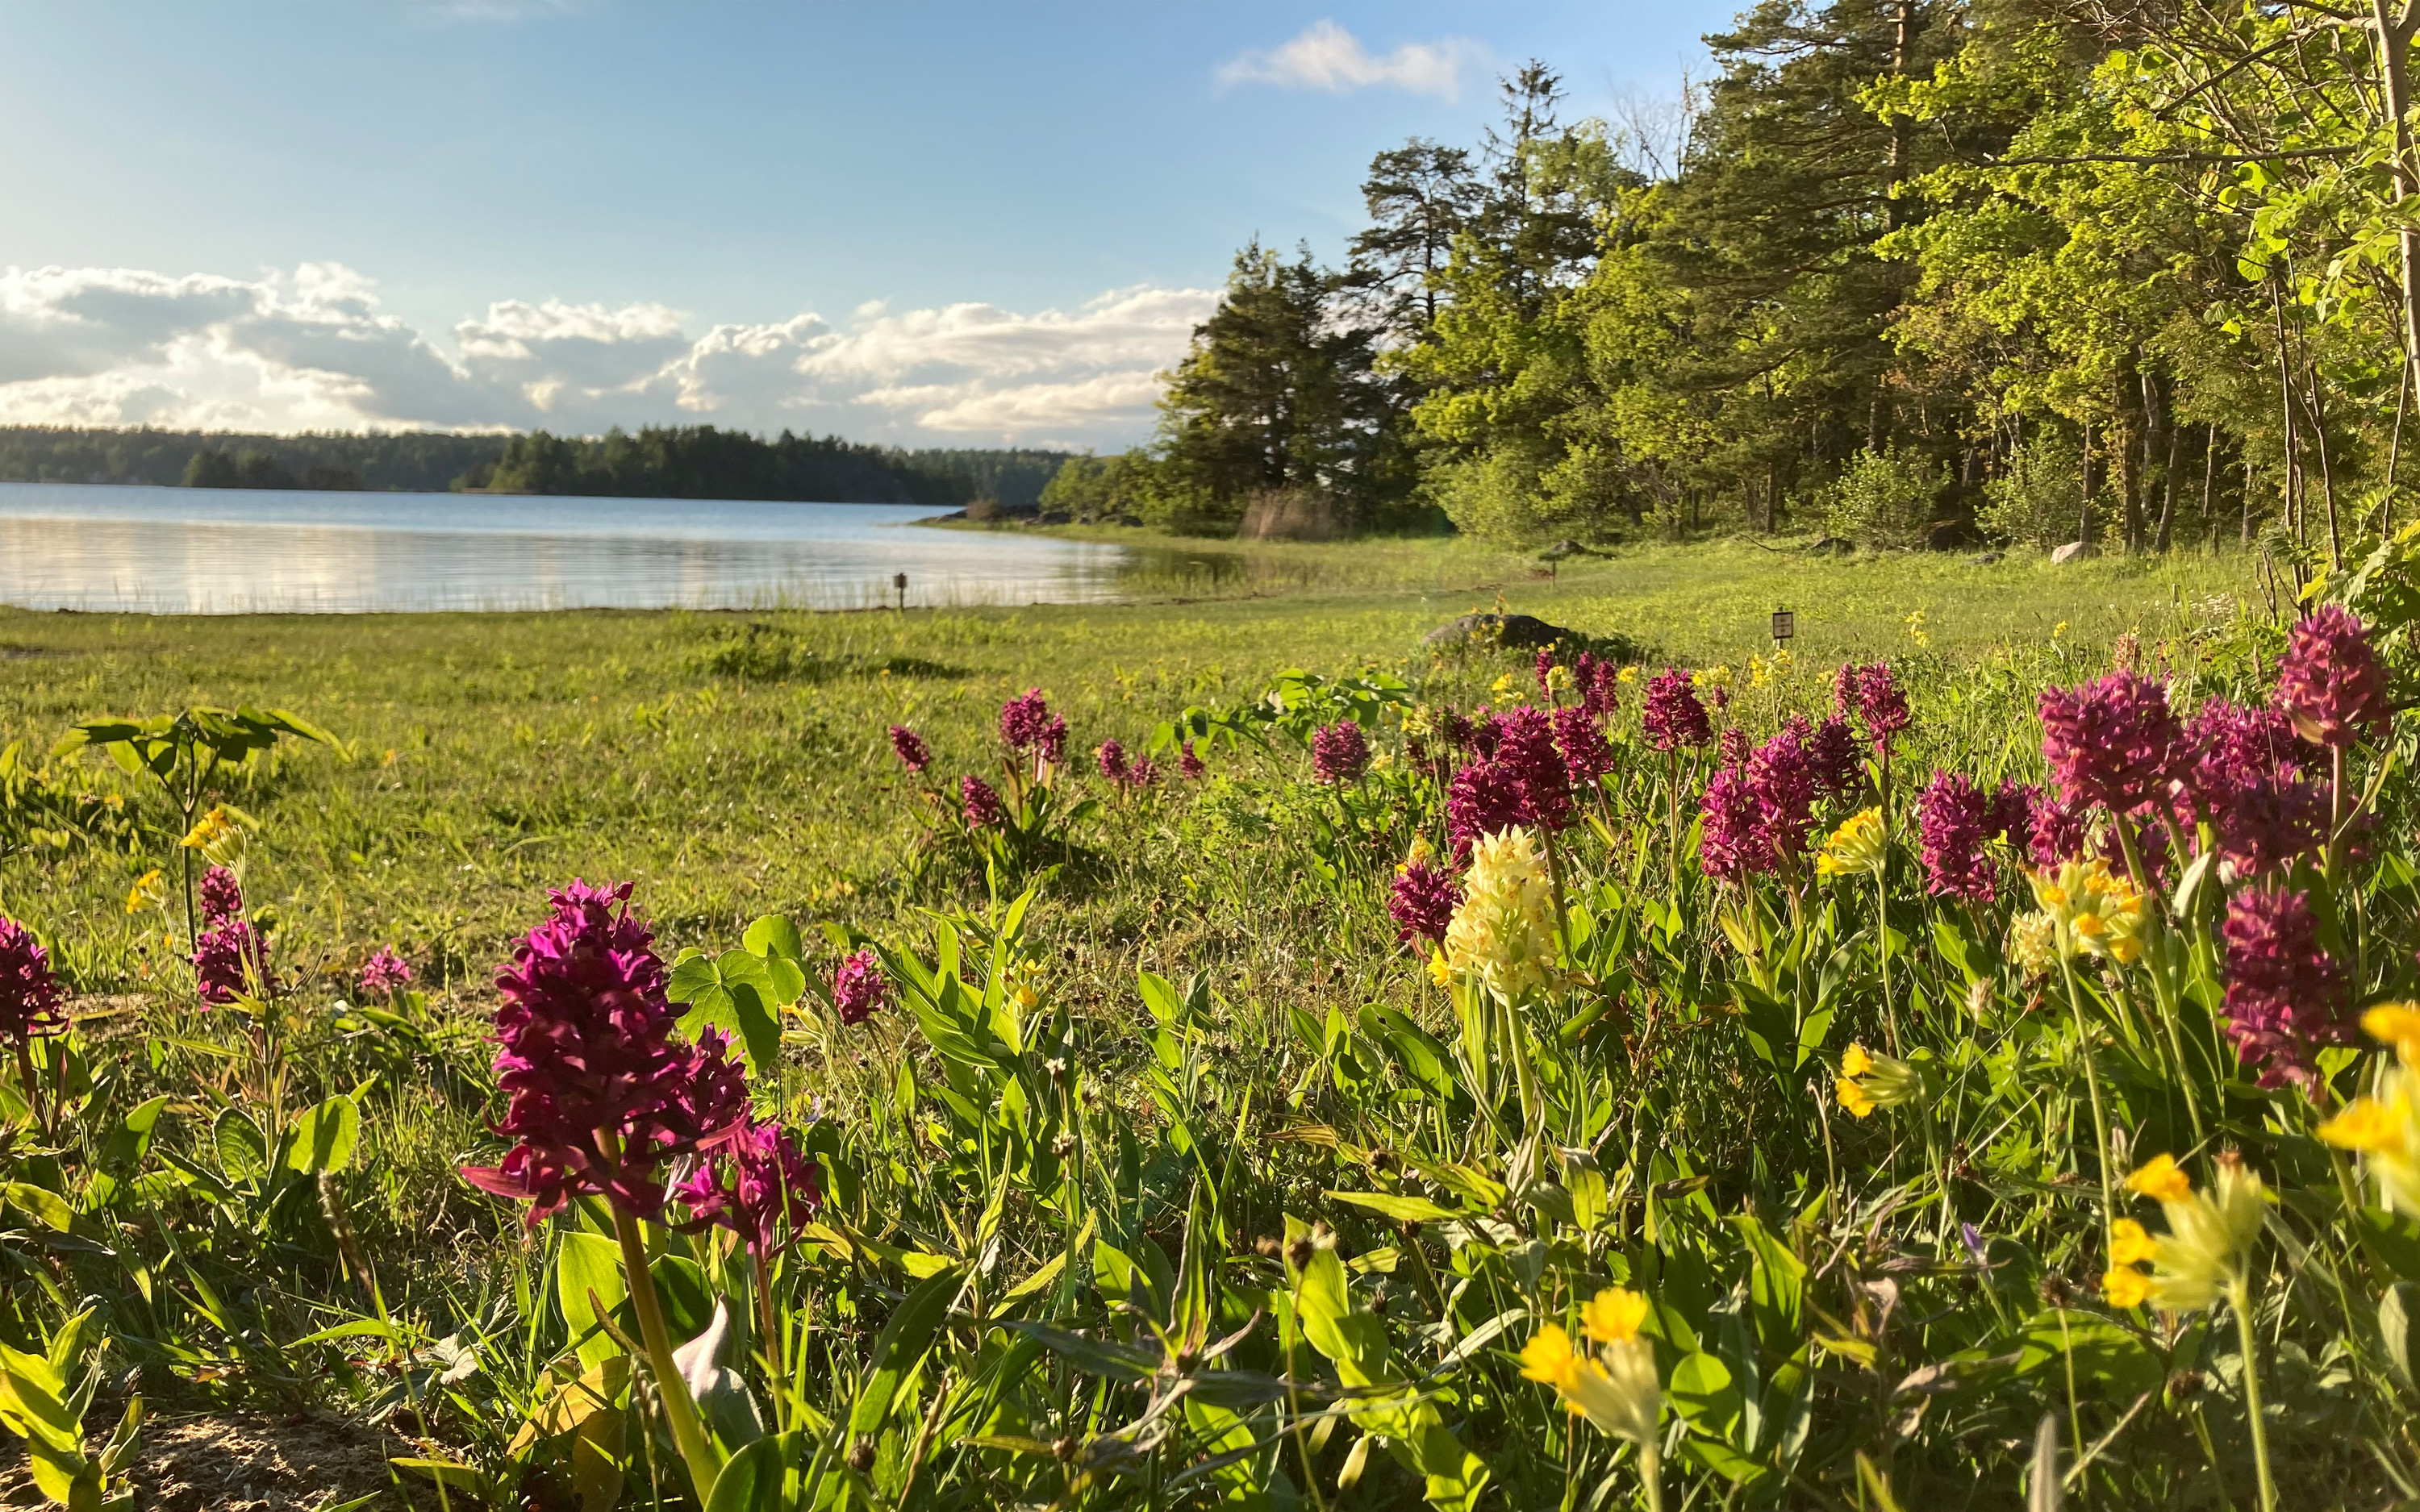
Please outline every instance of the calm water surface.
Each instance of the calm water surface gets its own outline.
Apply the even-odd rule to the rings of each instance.
[[[1116,546],[911,527],[948,510],[924,506],[249,490],[0,483],[0,602],[34,608],[177,613],[325,612],[593,607],[754,607],[853,608],[894,601],[892,574],[907,572],[910,605],[1094,602],[1113,597],[1126,551]]]

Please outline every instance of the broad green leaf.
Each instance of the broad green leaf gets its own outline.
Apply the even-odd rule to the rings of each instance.
[[[800,1469],[806,1460],[805,1434],[800,1430],[763,1437],[736,1452],[717,1476],[705,1512],[784,1512],[794,1505],[800,1492]]]
[[[593,1369],[623,1352],[620,1345],[599,1325],[599,1308],[608,1315],[627,1299],[628,1289],[617,1242],[599,1235],[573,1232],[563,1235],[556,1257],[556,1292],[558,1304],[583,1367]]]
[[[360,1134],[360,1113],[357,1105],[350,1097],[338,1093],[301,1116],[289,1136],[285,1163],[291,1169],[308,1174],[334,1174],[349,1167]]]

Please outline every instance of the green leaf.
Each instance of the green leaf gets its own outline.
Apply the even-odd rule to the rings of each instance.
[[[1451,1222],[1467,1215],[1442,1207],[1423,1197],[1363,1192],[1330,1191],[1326,1195],[1332,1198],[1360,1207],[1399,1222]]]
[[[360,1114],[357,1104],[348,1096],[338,1093],[301,1116],[288,1138],[285,1164],[292,1170],[308,1174],[334,1174],[349,1167],[360,1135]]]
[[[226,1176],[240,1180],[256,1176],[264,1172],[268,1163],[268,1145],[265,1137],[254,1120],[240,1109],[230,1107],[222,1111],[212,1127],[212,1143],[222,1170]]]
[[[7,1202],[54,1231],[65,1234],[72,1225],[73,1213],[68,1203],[58,1195],[28,1182],[13,1181],[7,1184],[5,1194]]]
[[[762,958],[778,958],[796,963],[804,960],[801,935],[796,925],[785,917],[769,915],[759,918],[749,926],[742,938],[743,949]]]
[[[600,1308],[608,1315],[628,1297],[617,1242],[603,1236],[575,1232],[563,1235],[556,1257],[556,1295],[562,1314],[583,1367],[592,1369],[623,1351],[620,1345],[599,1325]]]
[[[736,1453],[716,1477],[705,1512],[784,1512],[795,1504],[800,1490],[799,1467],[805,1461],[804,1432],[797,1430],[756,1440]]]
[[[962,1287],[958,1268],[952,1266],[921,1284],[896,1310],[876,1340],[873,1353],[875,1366],[850,1414],[849,1435],[874,1435],[880,1430],[908,1375],[920,1365],[941,1321]]]
[[[694,1041],[706,1027],[715,1027],[737,1040],[752,1076],[766,1075],[777,1062],[780,1050],[780,1025],[768,1004],[781,1001],[771,968],[766,958],[739,949],[710,960],[703,955],[686,956],[676,962],[666,990],[671,1000],[690,1005],[679,1021],[680,1030]],[[803,975],[798,984],[803,991]]]

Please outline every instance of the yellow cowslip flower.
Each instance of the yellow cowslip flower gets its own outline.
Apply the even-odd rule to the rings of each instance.
[[[1625,664],[1618,671],[1616,677],[1619,684],[1629,685],[1637,682],[1640,674],[1639,668],[1634,664]]]
[[[1910,636],[1920,648],[1929,648],[1931,642],[1926,629],[1926,613],[1920,607],[1908,615],[1904,623]]]
[[[2152,1304],[2171,1313],[2206,1309],[2242,1282],[2249,1255],[2266,1219],[2266,1192],[2260,1179],[2234,1156],[2219,1157],[2210,1190],[2199,1193],[2171,1156],[2162,1153],[2127,1179],[2129,1190],[2159,1201],[2167,1224],[2166,1233],[2151,1237],[2137,1225],[2112,1227],[2113,1260],[2127,1257],[2148,1258],[2153,1268],[2143,1288]]]
[[[1567,1410],[1585,1415],[1600,1431],[1643,1445],[1654,1440],[1661,1405],[1661,1392],[1652,1345],[1636,1335],[1608,1343],[1594,1359],[1575,1348],[1568,1333],[1559,1324],[1546,1324],[1525,1347],[1521,1355],[1523,1377],[1553,1385]],[[1644,1300],[1637,1300],[1643,1318]],[[1598,1304],[1613,1293],[1599,1295]]]
[[[2105,1272],[2102,1281],[2102,1294],[2112,1305],[2120,1308],[2130,1308],[2141,1305],[2149,1296],[2150,1289],[2150,1277],[2144,1272],[2132,1266],[2116,1266]]]
[[[2170,1155],[2162,1153],[2128,1176],[2126,1185],[2130,1191],[2164,1203],[2189,1199],[2193,1190],[2190,1179]]]
[[[1511,673],[1507,673],[1498,677],[1491,686],[1491,696],[1501,699],[1511,697],[1517,689],[1518,685]]]
[[[1541,1328],[1521,1352],[1522,1377],[1553,1385],[1565,1391],[1586,1365],[1585,1358],[1575,1350],[1569,1334],[1559,1324],[1546,1324]]]
[[[126,902],[126,913],[131,916],[153,909],[164,907],[167,895],[163,871],[155,868],[138,878],[129,892]]]
[[[1582,1309],[1583,1331],[1590,1339],[1601,1344],[1617,1344],[1636,1338],[1648,1312],[1647,1300],[1639,1293],[1622,1288],[1610,1288],[1599,1291]]]
[[[1574,673],[1570,668],[1560,663],[1557,663],[1549,667],[1546,679],[1548,691],[1569,689],[1574,685]]]
[[[245,852],[246,837],[239,816],[225,806],[215,806],[200,817],[180,842],[181,847],[197,851],[212,864],[234,869],[240,867]]]
[[[1877,806],[1854,814],[1829,836],[1817,858],[1817,874],[1826,877],[1857,874],[1881,876],[1885,863],[1885,836],[1881,810]]]
[[[1474,972],[1487,989],[1508,1003],[1528,989],[1550,986],[1559,976],[1551,879],[1545,857],[1528,829],[1517,826],[1482,838],[1473,846],[1464,897],[1454,910],[1445,939],[1445,959],[1453,972]]]
[[[2145,899],[2128,876],[2113,871],[2104,856],[2079,861],[2071,860],[2029,875],[2036,898],[2054,927],[2053,949],[2067,954],[2088,953],[2130,964],[2141,955],[2141,932],[2146,917]]]
[[[1788,676],[1794,668],[1794,659],[1792,653],[1786,646],[1775,652],[1770,665],[1775,676]]]
[[[1875,1056],[1859,1043],[1853,1043],[1843,1055],[1835,1089],[1843,1107],[1859,1119],[1869,1117],[1878,1107],[1898,1106],[1916,1101],[1925,1093],[1922,1069],[1909,1062],[1886,1056]]]
[[[2118,1219],[2111,1226],[2110,1258],[2114,1265],[2128,1266],[2147,1262],[2152,1259],[2156,1252],[2156,1242],[2139,1222],[2132,1219]]]
[[[1424,835],[1415,835],[1407,851],[1405,860],[1399,865],[1399,872],[1409,866],[1425,862],[1435,854]]]
[[[2371,1037],[2394,1047],[2406,1065],[2420,1065],[2420,1003],[2399,1002],[2377,1005],[2365,1011],[2361,1021],[2364,1028]]]
[[[1768,671],[1765,664],[1760,656],[1752,655],[1747,665],[1750,688],[1761,688],[1768,680]]]
[[[2409,1063],[2389,1068],[2381,1074],[2375,1095],[2355,1100],[2316,1131],[2326,1143],[2360,1153],[2365,1172],[2378,1181],[2391,1206],[2410,1215],[2420,1216],[2420,1100],[2414,1097],[2415,1070]],[[2410,1011],[2405,1005],[2389,1005],[2365,1014],[2365,1028],[2382,1039],[2406,1027],[2397,1013]],[[2397,1043],[2408,1063],[2412,1054],[2406,1041]]]
[[[1440,988],[1450,987],[1454,977],[1454,970],[1442,950],[1436,950],[1432,953],[1428,968],[1433,982]]]
[[[1403,717],[1403,730],[1407,735],[1424,736],[1432,733],[1435,727],[1432,712],[1426,704],[1419,704],[1412,707]]]

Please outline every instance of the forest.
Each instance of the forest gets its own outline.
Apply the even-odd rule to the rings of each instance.
[[[1225,297],[1172,375],[1150,446],[1067,465],[1044,502],[1080,517],[1125,515],[1195,531],[1307,534],[1452,527],[1503,542],[1795,531],[1881,546],[2071,543],[2139,551],[2273,534],[2326,552],[2391,522],[2415,337],[2414,235],[2401,205],[2415,184],[2401,55],[2411,27],[2386,8],[1863,0],[1810,8],[1767,0],[1710,39],[1711,71],[1676,100],[1568,120],[1563,80],[1538,62],[1501,81],[1502,118],[1474,145],[1414,140],[1376,155],[1363,187],[1369,219],[1340,269],[1254,242],[1237,255]]]
[[[784,433],[776,439],[699,425],[613,430],[599,438],[428,432],[270,435],[39,426],[0,426],[0,481],[135,484],[211,487],[344,488],[425,492],[473,490],[516,493],[953,504],[985,499],[1011,506],[1032,505],[1065,454],[1031,450],[903,449]]]

